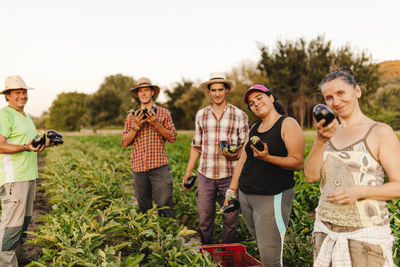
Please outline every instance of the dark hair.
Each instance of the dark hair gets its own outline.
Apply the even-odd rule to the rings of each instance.
[[[6,95],[10,95],[11,90],[7,90],[3,92],[3,93],[5,97],[6,102],[9,102],[9,100],[6,96]]]
[[[259,92],[266,94],[268,96],[272,95],[274,97],[274,101],[273,103],[274,107],[278,113],[282,115],[286,114],[286,111],[284,107],[281,103],[278,102],[278,99],[275,94],[274,95],[271,89],[268,89],[268,92],[264,92],[260,91]],[[248,108],[251,112],[252,112],[250,108],[249,102],[248,104],[247,102]]]
[[[224,85],[225,89],[231,90],[229,89],[231,89],[229,84],[228,84],[224,82],[215,82],[218,83],[222,83]],[[210,90],[210,87],[213,83],[207,85],[208,90]]]
[[[357,85],[357,81],[356,83],[355,79],[353,75],[353,71],[350,68],[346,67],[338,67],[324,77],[319,86],[320,90],[324,84],[331,81],[339,78],[342,79],[348,84],[354,87],[358,86]]]

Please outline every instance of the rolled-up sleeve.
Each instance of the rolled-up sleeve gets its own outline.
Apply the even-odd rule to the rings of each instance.
[[[243,146],[246,141],[248,137],[249,131],[248,121],[248,117],[246,113],[244,112],[243,111],[241,117],[240,115],[239,124],[238,132],[239,142]]]
[[[202,151],[202,134],[203,132],[200,124],[201,118],[201,114],[197,113],[196,115],[195,124],[195,132],[193,137],[191,146],[195,149],[201,153]]]
[[[134,117],[132,113],[129,113],[126,118],[125,123],[124,130],[121,135],[121,144],[122,142],[125,138],[126,134],[130,131],[131,131],[132,128],[134,123]]]
[[[173,119],[172,121],[171,113],[168,111],[167,113],[165,122],[164,127],[172,132],[172,136],[171,140],[167,140],[168,142],[173,143],[176,141],[177,136],[177,132],[174,126]]]

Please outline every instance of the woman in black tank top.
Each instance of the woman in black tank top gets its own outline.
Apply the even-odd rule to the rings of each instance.
[[[257,136],[262,141],[262,146],[254,146],[249,140],[245,146],[245,153],[242,153],[233,173],[232,181],[226,195],[225,206],[229,200],[238,196],[244,220],[249,230],[256,239],[262,261],[265,266],[282,266],[282,246],[284,235],[289,219],[290,208],[294,197],[294,185],[293,172],[302,168],[304,152],[304,137],[301,128],[293,118],[283,115],[285,111],[271,91],[262,85],[254,85],[245,92],[243,99],[250,109],[260,120],[251,128],[249,138]],[[236,194],[239,188],[241,194]]]

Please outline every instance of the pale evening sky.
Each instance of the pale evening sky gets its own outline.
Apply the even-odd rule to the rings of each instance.
[[[295,40],[301,37],[310,40],[322,35],[337,48],[349,43],[352,48],[370,53],[375,62],[400,59],[400,37],[398,33],[400,4],[398,0],[378,1],[344,0],[330,1],[306,0],[302,1],[288,0],[275,1],[259,0],[238,1],[234,0],[204,0],[200,1],[184,0],[71,0],[67,1],[47,0],[1,0],[0,5],[0,85],[3,90],[5,77],[11,75],[20,75],[28,85],[37,89],[29,92],[29,101],[25,108],[26,112],[34,116],[39,116],[50,107],[58,93],[75,91],[90,94],[96,91],[106,76],[120,73],[137,79],[143,76],[149,77],[163,89],[171,88],[173,84],[185,78],[197,81],[207,80],[210,71],[227,71],[245,61],[257,62],[260,58],[258,44],[274,47],[277,40]],[[0,95],[0,109],[8,104]]]

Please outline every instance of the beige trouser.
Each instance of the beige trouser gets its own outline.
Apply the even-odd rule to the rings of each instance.
[[[349,239],[348,241],[350,253],[351,263],[353,267],[378,267],[384,265],[385,260],[382,249],[379,245],[375,245],[367,243]],[[325,233],[317,232],[313,233],[312,240],[314,247],[314,262],[318,255],[320,249],[324,240],[327,235]],[[327,222],[323,222],[329,230],[336,232],[349,232],[357,230],[361,228],[356,227],[352,227],[340,226],[332,224]]]
[[[27,227],[31,220],[33,208],[33,202],[35,198],[36,184],[36,180],[28,181],[7,183],[0,187],[0,197],[2,205],[2,211],[0,225],[0,267],[12,266],[18,267],[18,263],[16,257],[15,250],[21,238],[23,232],[27,230]]]

